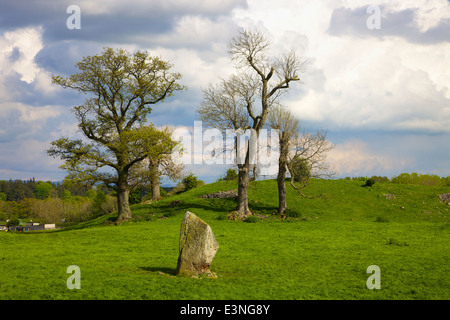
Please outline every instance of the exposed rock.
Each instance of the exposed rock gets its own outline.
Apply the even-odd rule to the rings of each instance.
[[[443,202],[448,204],[449,206],[450,204],[450,193],[445,193],[441,195],[439,195],[439,199]]]
[[[188,211],[186,213],[181,226],[179,248],[179,254],[176,273],[192,276],[203,274],[211,274],[209,268],[219,247],[211,228],[208,224],[194,214]]]
[[[207,195],[202,195],[201,198],[236,198],[238,195],[236,191],[235,190],[231,190],[229,191],[220,191],[216,193],[206,194]]]

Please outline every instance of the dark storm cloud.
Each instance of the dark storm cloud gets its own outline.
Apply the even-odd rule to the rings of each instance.
[[[432,44],[444,42],[450,42],[450,19],[441,19],[437,25],[424,32],[421,31],[414,19],[416,15],[416,9],[407,9],[396,12],[389,12],[382,6],[380,6],[381,17],[380,22],[380,29],[371,29],[367,27],[367,20],[375,13],[372,11],[367,12],[368,6],[352,9],[343,7],[334,9],[330,22],[328,33],[335,36],[350,35],[361,37],[372,37],[381,38],[389,36],[396,36],[401,37],[410,42],[425,44]]]
[[[181,17],[188,15],[201,16],[213,19],[230,14],[235,7],[246,7],[246,0],[216,1],[126,1],[106,1],[97,5],[104,7],[105,13],[95,11],[90,8],[88,2],[83,2],[79,4],[81,12],[81,30],[72,30],[67,28],[66,23],[71,14],[66,12],[68,6],[74,4],[73,1],[33,0],[20,0],[16,1],[0,1],[0,31],[8,31],[23,27],[41,25],[44,29],[44,43],[66,40],[79,40],[101,42],[130,43],[136,35],[144,35],[148,37],[158,34],[164,34],[170,32]]]

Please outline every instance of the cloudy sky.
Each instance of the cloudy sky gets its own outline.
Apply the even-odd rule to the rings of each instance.
[[[99,53],[103,47],[125,48],[129,51],[144,49],[171,62],[183,76],[182,83],[190,89],[177,94],[159,106],[155,106],[149,120],[158,125],[193,128],[202,88],[234,71],[226,45],[241,27],[258,28],[264,32],[278,51],[294,49],[307,62],[301,85],[293,86],[290,93],[283,102],[300,119],[302,127],[309,131],[326,128],[330,141],[337,145],[328,158],[338,176],[383,175],[391,177],[402,172],[415,172],[449,176],[450,170],[450,2],[445,0],[323,0],[256,0],[170,0],[166,1],[140,0],[69,1],[39,0],[0,1],[0,179],[62,180],[66,173],[57,168],[61,163],[45,154],[51,141],[63,136],[74,137],[77,133],[77,124],[70,110],[75,105],[84,102],[81,96],[51,84],[51,75],[67,76],[75,72],[75,64],[85,56]],[[188,168],[207,182],[213,181],[223,174],[225,169],[202,165],[193,165]],[[66,10],[71,4],[80,7],[80,29],[69,29],[66,24],[72,13]]]

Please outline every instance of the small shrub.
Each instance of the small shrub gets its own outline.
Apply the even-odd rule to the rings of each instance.
[[[229,181],[233,181],[238,179],[238,174],[235,169],[231,169],[231,168],[227,170],[226,175],[224,179],[224,180]]]
[[[298,182],[302,185],[306,185],[311,176],[311,166],[308,160],[304,159],[297,155],[289,162],[288,166],[290,173],[294,176],[294,180]]]
[[[364,187],[372,187],[375,183],[375,179],[371,178],[370,178],[366,180]]]
[[[18,226],[20,223],[19,219],[18,219],[15,217],[14,217],[10,219],[9,220],[6,224],[6,225],[8,228],[14,226]]]
[[[182,182],[184,185],[184,190],[187,191],[192,189],[198,186],[199,182],[199,181],[196,176],[192,173],[191,173],[184,178],[183,178]]]

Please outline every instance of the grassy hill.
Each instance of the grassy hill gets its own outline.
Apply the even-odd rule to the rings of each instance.
[[[275,180],[253,182],[249,190],[250,208],[261,218],[255,223],[228,220],[224,218],[237,205],[233,199],[204,199],[201,195],[238,188],[236,183],[223,181],[202,186],[148,205],[136,205],[131,208],[136,219],[120,226],[113,225],[114,215],[106,216],[60,231],[22,234],[0,232],[0,299],[248,299],[450,299],[450,229],[449,225],[450,206],[439,201],[438,195],[450,192],[450,187],[442,187],[377,183],[371,188],[362,187],[363,182],[348,180],[313,180],[304,192],[312,196],[323,194],[319,198],[307,199],[299,196],[288,186],[289,219],[281,220],[274,214],[277,206],[277,192]],[[183,215],[188,210],[196,214],[211,225],[220,247],[211,267],[218,278],[190,278],[174,275],[177,261],[179,232]],[[81,271],[81,290],[69,290],[66,285],[69,265],[78,265]],[[366,283],[370,275],[366,269],[372,265],[379,266],[381,274],[381,290],[368,290]]]

